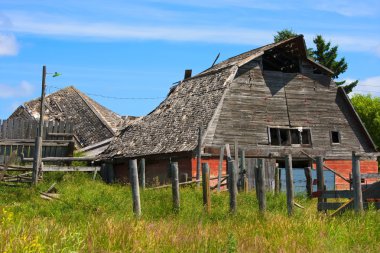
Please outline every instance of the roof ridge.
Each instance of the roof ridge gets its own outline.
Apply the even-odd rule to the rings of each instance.
[[[70,88],[74,90],[80,97],[90,109],[99,119],[106,128],[107,128],[115,137],[116,133],[101,113],[91,104],[91,100],[96,103],[98,103],[97,102],[93,100],[83,93],[77,89],[73,86],[69,86],[68,88]]]

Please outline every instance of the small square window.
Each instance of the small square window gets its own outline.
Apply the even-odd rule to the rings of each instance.
[[[332,144],[339,144],[340,142],[340,135],[339,131],[331,131],[331,140]]]
[[[306,145],[310,145],[311,144],[311,140],[310,131],[309,129],[303,129],[302,133],[301,131],[302,140],[302,144]]]

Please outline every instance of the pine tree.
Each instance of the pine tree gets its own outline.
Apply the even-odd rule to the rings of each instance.
[[[326,42],[322,36],[323,35],[317,35],[313,40],[315,45],[315,49],[309,48],[307,50],[308,55],[314,59],[317,62],[330,69],[334,72],[333,79],[338,79],[339,75],[343,73],[347,70],[348,65],[344,57],[338,60],[337,61],[338,53],[338,45],[331,46],[331,42]],[[299,35],[290,29],[284,29],[277,32],[277,35],[274,35],[274,42],[278,42],[284,40],[297,36]],[[334,81],[339,86],[343,86],[347,94],[351,92],[356,85],[357,87],[358,81],[357,80],[349,84],[345,85],[346,81]]]

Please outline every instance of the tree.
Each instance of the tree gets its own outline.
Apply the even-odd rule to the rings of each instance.
[[[279,42],[283,40],[290,39],[290,38],[298,36],[297,32],[296,34],[292,29],[284,29],[282,30],[277,32],[277,35],[274,35],[274,41],[275,43]]]
[[[379,132],[380,126],[380,97],[373,97],[369,94],[366,95],[354,94],[351,99],[353,105],[356,111],[359,115],[369,133],[377,146],[380,147],[380,130]]]
[[[338,45],[331,46],[331,42],[326,42],[322,36],[323,35],[317,35],[313,40],[315,45],[315,49],[309,48],[307,53],[311,57],[317,62],[330,69],[334,72],[333,79],[338,79],[339,75],[345,72],[348,66],[344,57],[338,60],[337,61],[338,53]],[[277,35],[274,35],[274,42],[277,42],[294,37],[299,35],[290,29],[284,29],[277,32]],[[337,86],[343,86],[347,94],[351,92],[356,85],[358,84],[358,80],[357,80],[347,85],[344,85],[346,81],[336,81]]]

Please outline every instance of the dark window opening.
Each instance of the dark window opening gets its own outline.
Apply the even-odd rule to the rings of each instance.
[[[294,43],[289,44],[266,51],[262,57],[263,65],[264,70],[276,71],[280,71],[286,73],[300,73],[300,53],[297,47]]]
[[[303,129],[302,133],[301,131],[302,144],[305,145],[311,145],[311,141],[310,130],[308,129]]]
[[[279,132],[277,128],[270,128],[270,136],[271,144],[274,145],[278,145],[280,144],[279,139],[278,132]]]
[[[270,140],[270,144],[274,146],[279,146],[300,145],[311,145],[311,138],[310,129],[296,128],[292,129],[282,128],[269,128]]]
[[[282,146],[289,145],[290,145],[289,130],[287,129],[280,129],[280,142]]]
[[[340,142],[340,136],[339,131],[331,131],[331,140],[333,144],[339,144]]]
[[[301,144],[300,135],[300,131],[297,129],[290,129],[291,137],[291,144]]]

